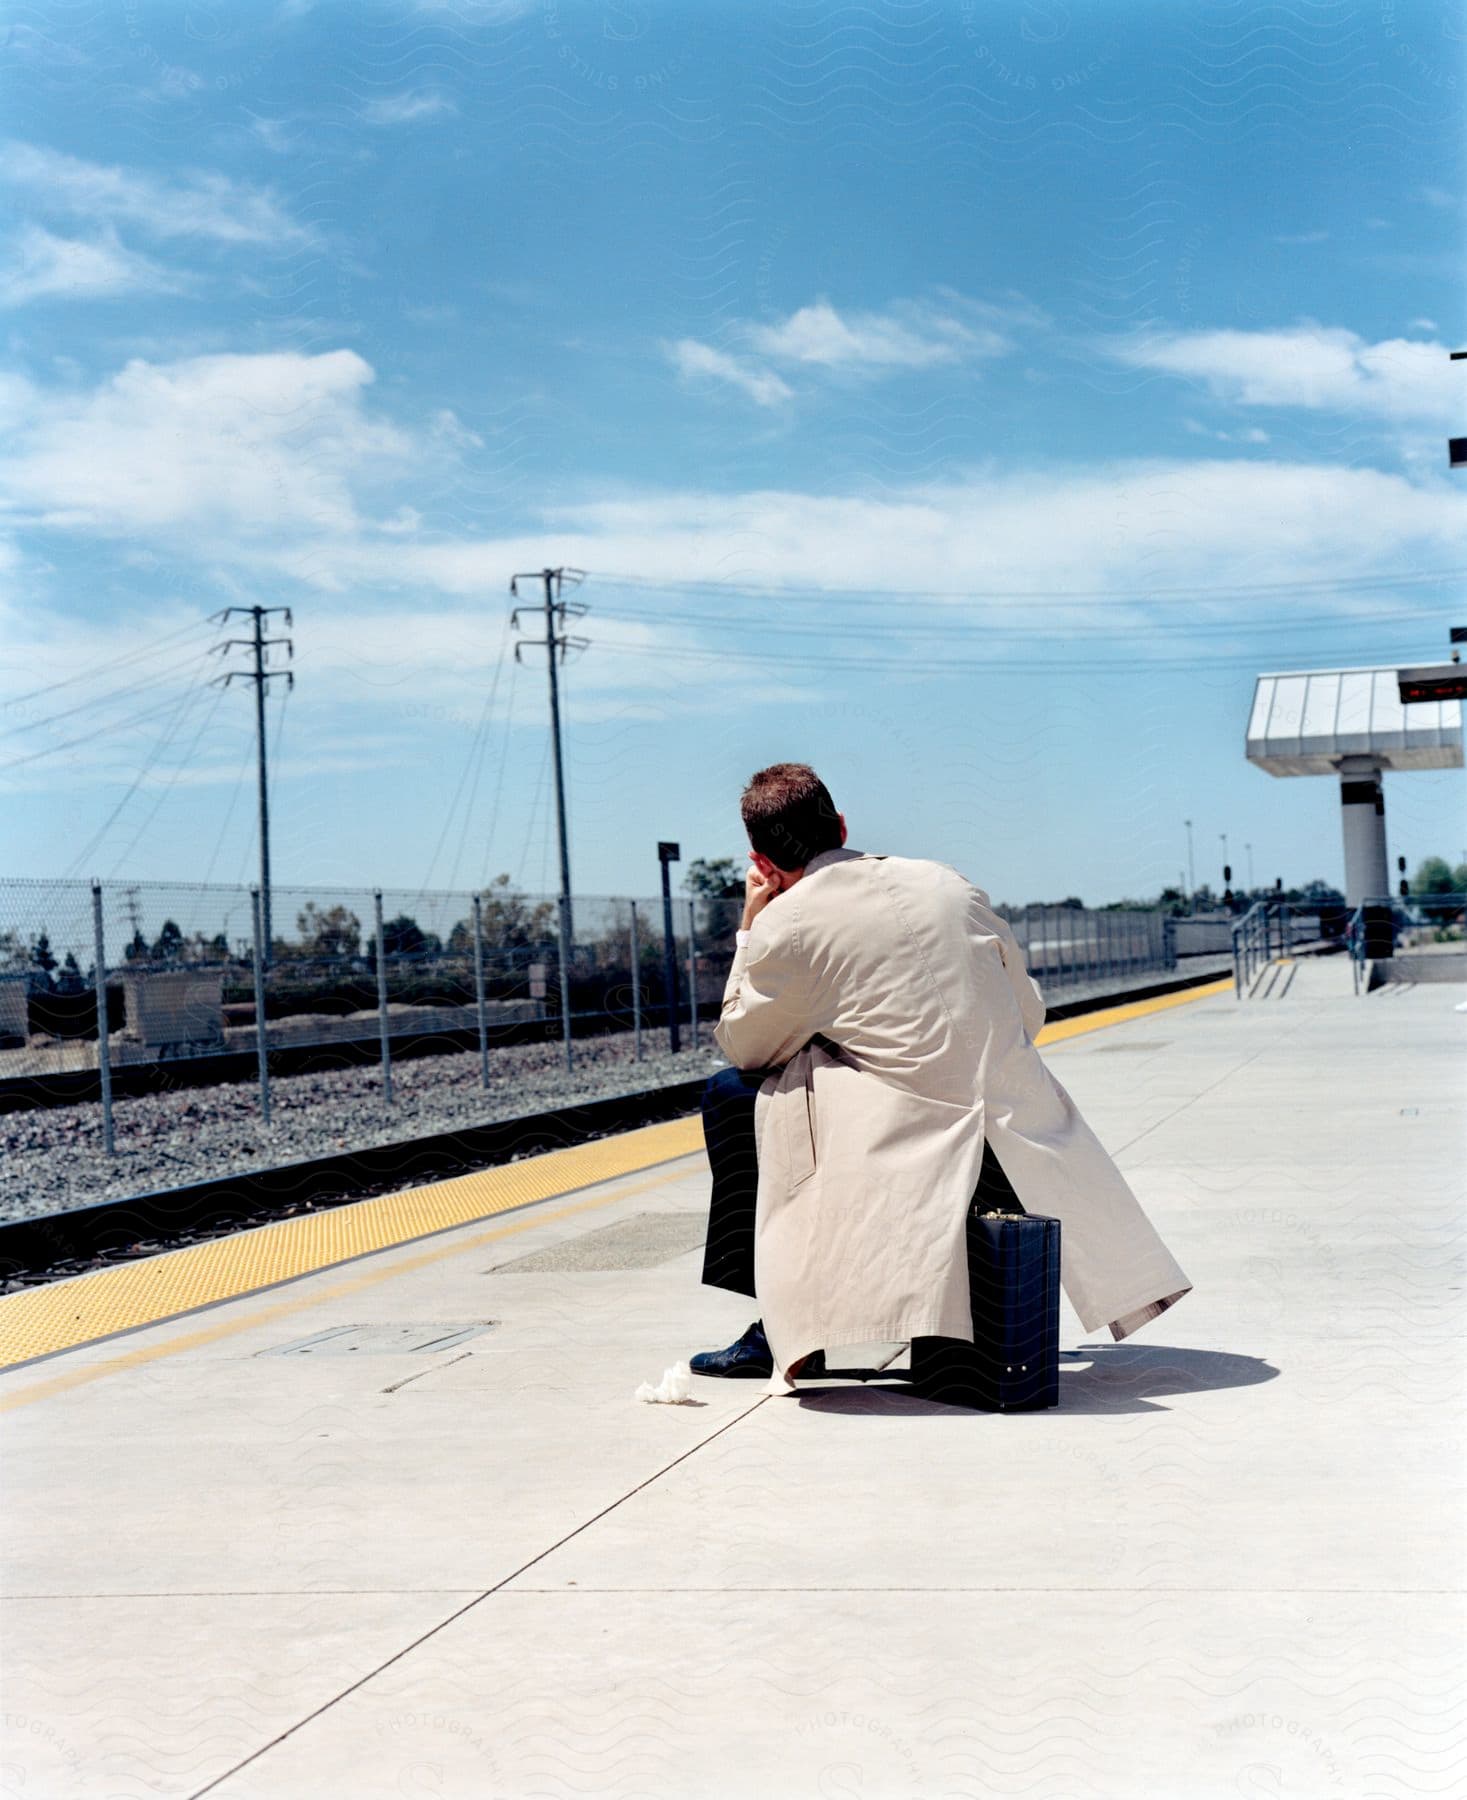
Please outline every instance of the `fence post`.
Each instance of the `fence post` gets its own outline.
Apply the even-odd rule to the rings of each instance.
[[[634,898],[630,903],[631,914],[630,941],[632,984],[634,1040],[634,1060],[639,1063],[642,1055],[641,1044],[641,1006],[637,903]]]
[[[689,909],[688,958],[690,1009],[690,1025],[691,1049],[696,1051],[698,1047],[698,1028],[695,937],[695,899],[691,895],[688,901]]]
[[[271,1106],[269,1081],[265,994],[261,890],[257,885],[250,888],[252,915],[252,954],[258,1077],[262,1120],[268,1126],[271,1122]]]
[[[110,1044],[107,1006],[106,969],[102,893],[100,882],[94,879],[92,885],[95,966],[94,977],[97,1012],[98,1046],[98,1065],[103,1121],[104,1146],[107,1156],[115,1155],[110,1058]]]
[[[382,892],[374,889],[374,903],[376,942],[376,965],[379,1011],[379,1022],[384,1101],[389,1105],[393,1102],[386,954],[384,934]]]
[[[476,892],[472,903],[475,985],[482,1086],[488,1090],[490,1083],[482,921],[482,896]]]
[[[566,1071],[571,1071],[573,1064],[569,986],[568,896],[562,894],[559,898],[559,916],[558,949],[563,1039]]]

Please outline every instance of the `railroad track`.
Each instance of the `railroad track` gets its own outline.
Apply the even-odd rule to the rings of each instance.
[[[693,1079],[482,1125],[248,1170],[146,1194],[0,1223],[0,1295],[291,1217],[510,1162],[697,1112],[707,1073]],[[1057,1003],[1048,1009],[1047,1023],[1216,980],[1216,969],[1167,978],[1141,987]]]

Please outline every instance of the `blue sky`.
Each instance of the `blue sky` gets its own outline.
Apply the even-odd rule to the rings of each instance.
[[[562,688],[574,887],[582,893],[651,893],[659,837],[695,856],[745,856],[737,794],[767,761],[812,761],[846,813],[852,845],[950,861],[1001,900],[1154,893],[1184,870],[1191,817],[1198,879],[1218,883],[1225,831],[1236,876],[1342,879],[1336,783],[1269,778],[1242,757],[1254,676],[1278,669],[1440,660],[1467,570],[1467,472],[1446,469],[1445,437],[1467,430],[1462,275],[1464,24],[1448,4],[883,4],[297,4],[31,8],[2,38],[0,460],[1,794],[12,873],[234,882],[254,869],[252,715],[246,688],[209,686],[222,606],[290,605],[297,688],[271,696],[275,877],[281,882],[463,887],[501,873],[547,892],[557,879],[543,648],[513,654],[508,577],[549,564],[585,569]],[[1390,854],[1464,856],[1461,771],[1386,776]]]

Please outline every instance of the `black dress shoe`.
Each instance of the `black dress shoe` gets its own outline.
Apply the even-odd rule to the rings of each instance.
[[[774,1371],[772,1355],[760,1320],[756,1320],[736,1342],[723,1350],[695,1354],[690,1360],[689,1367],[693,1373],[725,1377],[770,1377]],[[824,1375],[826,1371],[823,1349],[817,1349],[806,1358],[799,1371],[800,1376]]]
[[[689,1366],[692,1373],[724,1377],[770,1377],[773,1371],[772,1355],[760,1320],[755,1320],[736,1342],[722,1350],[698,1353],[690,1358]]]

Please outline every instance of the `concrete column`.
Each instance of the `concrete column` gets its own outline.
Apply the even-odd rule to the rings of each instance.
[[[1383,788],[1380,767],[1367,758],[1345,757],[1339,764],[1341,791],[1346,904],[1353,909],[1364,901],[1390,897],[1390,879],[1385,828]]]

